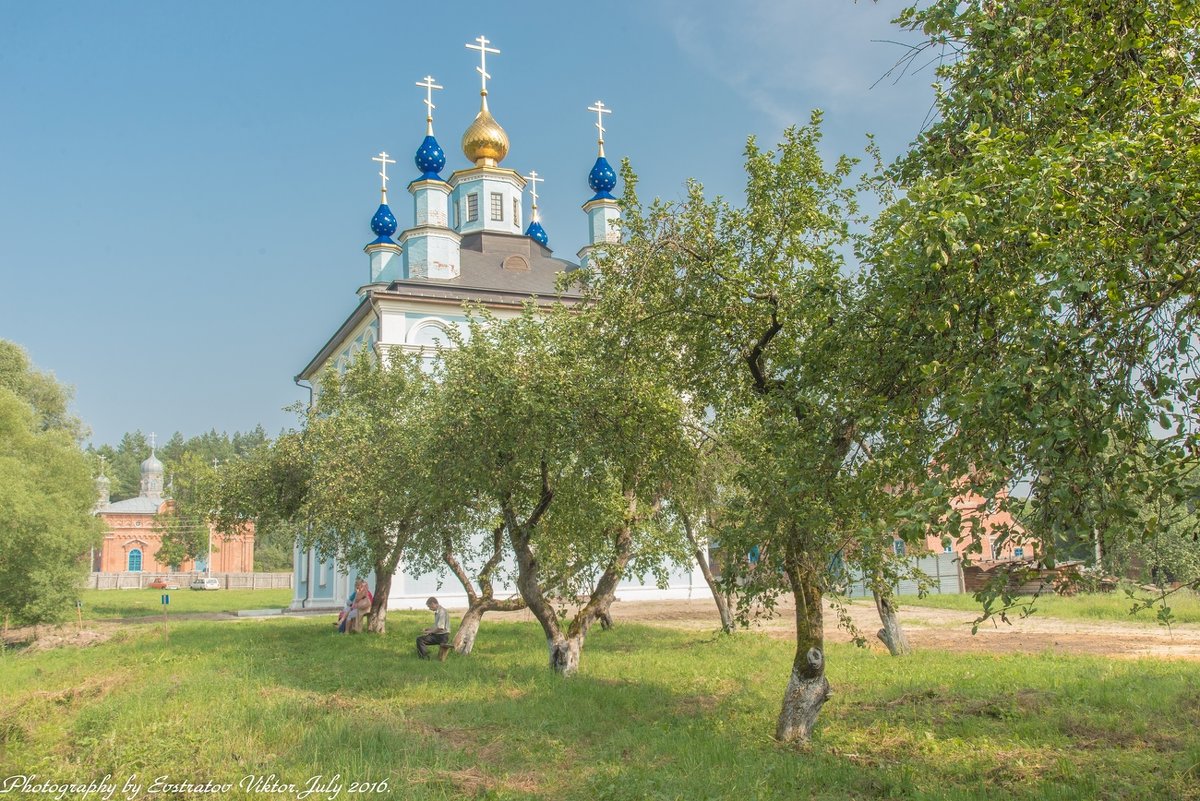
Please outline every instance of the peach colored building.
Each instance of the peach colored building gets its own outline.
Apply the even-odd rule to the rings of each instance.
[[[172,572],[172,566],[162,563],[157,556],[162,543],[162,535],[155,526],[157,516],[171,509],[173,501],[163,497],[163,465],[152,452],[150,457],[141,464],[141,487],[139,496],[114,503],[108,501],[109,480],[102,475],[97,480],[99,498],[95,513],[104,521],[107,529],[101,548],[93,555],[92,571],[113,573],[126,572],[161,573]],[[254,531],[251,525],[242,533],[228,537],[213,531],[211,565],[206,554],[194,561],[187,560],[177,568],[183,572],[253,572]]]
[[[986,511],[985,500],[982,496],[969,492],[951,499],[950,507],[962,515],[962,536],[955,538],[944,538],[939,534],[929,533],[925,539],[925,548],[932,553],[952,553],[961,557],[975,540],[970,527],[974,519],[980,519],[979,535],[981,551],[970,554],[971,562],[1007,561],[1025,559],[1036,556],[1035,542],[1025,536],[1025,528],[1006,511]],[[1007,491],[1002,491],[997,497],[1001,500],[1008,498]],[[903,549],[903,543],[896,539],[897,553]],[[998,542],[1003,535],[1003,542]]]

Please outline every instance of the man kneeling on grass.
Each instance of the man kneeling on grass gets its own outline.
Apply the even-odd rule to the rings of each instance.
[[[441,606],[435,597],[430,597],[426,603],[427,608],[434,612],[434,626],[424,629],[422,634],[416,638],[416,644],[418,656],[423,659],[430,659],[427,649],[429,645],[446,645],[449,641],[450,626],[448,610]]]

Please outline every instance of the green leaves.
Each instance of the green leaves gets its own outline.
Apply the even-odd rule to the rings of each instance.
[[[1200,140],[1200,103],[1193,72],[1197,51],[1197,4],[1131,0],[1109,4],[1101,15],[1088,3],[938,3],[904,12],[900,23],[929,37],[928,47],[953,41],[958,57],[939,66],[939,119],[889,171],[885,195],[898,199],[883,211],[862,251],[873,266],[884,301],[880,307],[886,325],[927,332],[923,377],[937,401],[930,408],[952,433],[938,459],[982,476],[1036,476],[1028,521],[1047,542],[1086,540],[1096,529],[1128,537],[1138,526],[1123,503],[1172,492],[1194,461],[1187,439],[1198,423],[1197,395],[1175,379],[1196,374],[1197,322],[1194,302],[1200,160],[1180,158]]]
[[[89,570],[90,549],[100,543],[101,526],[91,513],[97,498],[88,461],[77,445],[78,421],[62,419],[68,392],[46,375],[33,372],[19,347],[0,340],[0,615],[11,615],[16,622],[37,623],[59,620],[68,612],[85,573]]]

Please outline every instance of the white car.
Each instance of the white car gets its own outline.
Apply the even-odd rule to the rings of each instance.
[[[221,589],[221,584],[219,579],[214,577],[198,576],[189,584],[191,590],[216,590]]]

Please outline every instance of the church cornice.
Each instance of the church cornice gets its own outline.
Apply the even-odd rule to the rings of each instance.
[[[500,290],[493,288],[456,285],[450,286],[439,286],[432,281],[395,280],[384,290],[376,290],[372,294],[378,303],[397,302],[408,300],[420,300],[460,307],[469,302],[491,308],[518,308],[531,301],[542,308],[561,303],[572,305],[583,300],[582,296],[573,294],[538,296],[525,292]]]
[[[454,240],[457,243],[461,243],[463,235],[451,228],[444,226],[427,224],[410,228],[401,233],[399,237],[402,244],[413,238],[417,237],[434,235]]]
[[[453,189],[465,181],[480,178],[490,177],[500,179],[511,180],[518,188],[523,190],[527,183],[526,178],[516,171],[508,168],[485,166],[477,166],[455,171],[450,177],[448,182]]]

